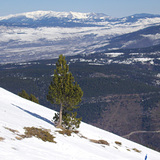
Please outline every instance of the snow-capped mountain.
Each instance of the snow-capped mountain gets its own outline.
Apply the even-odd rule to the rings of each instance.
[[[54,26],[65,27],[77,27],[92,26],[96,26],[101,25],[97,22],[112,21],[116,20],[104,14],[100,13],[89,13],[71,12],[63,12],[45,11],[36,11],[34,12],[29,12],[20,14],[10,15],[8,16],[0,17],[0,22],[2,25],[17,26],[28,26],[32,27],[45,26],[51,26],[56,27]]]
[[[113,18],[101,13],[90,13],[68,12],[40,11],[36,11],[34,12],[30,12],[0,17],[0,58],[1,56],[0,63],[7,63],[27,61],[45,59],[49,59],[53,58],[58,57],[59,54],[71,55],[82,54],[88,54],[95,53],[97,49],[105,46],[106,50],[109,50],[125,48],[139,48],[148,47],[154,45],[158,45],[160,42],[159,30],[150,29],[150,32],[144,32],[149,27],[158,27],[160,24],[160,15],[144,14],[136,14],[131,16],[120,18]]]
[[[12,18],[16,18],[23,17],[23,16],[27,18],[29,18],[35,20],[41,20],[41,19],[54,17],[59,18],[77,19],[89,19],[87,20],[96,19],[109,19],[110,17],[102,13],[89,13],[73,12],[63,12],[47,11],[35,11],[33,12],[22,13],[18,14],[5,16],[1,17],[0,20],[8,20]]]
[[[0,88],[0,104],[1,102],[0,109],[0,159],[7,160],[18,160],[16,159],[26,160],[30,159],[31,160],[49,160],[54,158],[56,160],[68,160],[72,159],[81,160],[83,159],[90,160],[140,160],[144,159],[147,154],[148,160],[156,160],[160,159],[160,153],[135,143],[113,134],[90,125],[82,123],[77,133],[72,133],[71,136],[63,135],[59,133],[60,129],[55,128],[51,121],[52,118],[55,111],[49,109],[22,98],[9,92],[2,88]],[[25,136],[25,127],[32,127],[49,132],[54,138],[55,143],[46,141],[46,143],[40,139],[36,138],[36,136],[30,137]]]
[[[148,19],[159,18],[160,16],[160,15],[151,14],[143,13],[141,14],[136,14],[129,16],[120,18],[121,21],[126,22],[132,22],[141,21],[146,19],[150,20]]]
[[[4,16],[5,17],[0,17],[0,24],[4,25],[13,26],[27,26],[34,27],[45,26],[49,26],[56,27],[54,26],[65,27],[70,27],[99,26],[108,26],[108,23],[115,24],[113,25],[119,24],[141,22],[143,21],[143,23],[149,21],[151,22],[149,23],[156,23],[157,20],[160,19],[160,15],[146,14],[136,14],[131,16],[120,18],[113,18],[105,14],[101,13],[91,13],[71,12],[64,12],[46,11],[33,11],[35,12],[30,12],[12,15]]]

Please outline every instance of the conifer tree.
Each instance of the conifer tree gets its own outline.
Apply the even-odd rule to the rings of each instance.
[[[19,93],[18,94],[19,96],[29,100],[29,96],[25,90],[23,90]]]
[[[54,118],[58,119],[58,123],[57,127],[62,127],[62,122],[66,119],[64,118],[63,118],[65,114],[69,115],[69,111],[72,111],[75,107],[76,109],[77,105],[81,102],[82,95],[83,97],[83,92],[77,83],[75,82],[74,77],[73,77],[71,72],[69,72],[69,67],[65,59],[65,56],[61,55],[60,55],[57,63],[56,64],[56,69],[54,70],[54,74],[53,79],[49,87],[49,91],[47,97],[47,98],[50,102],[54,104],[58,104],[60,106],[60,110],[59,114],[56,114]],[[69,123],[68,121],[67,123]]]
[[[38,104],[39,104],[39,101],[32,93],[29,98],[29,100],[34,102]]]
[[[32,94],[30,95],[24,90],[23,90],[17,94],[19,95],[19,96],[29,100],[31,101],[39,104],[39,100]]]

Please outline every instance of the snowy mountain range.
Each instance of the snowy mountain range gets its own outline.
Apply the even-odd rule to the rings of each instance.
[[[144,14],[136,14],[131,16],[120,18],[113,18],[105,14],[101,13],[90,13],[70,12],[65,12],[45,11],[36,11],[34,12],[29,12],[20,14],[10,15],[2,17],[0,17],[0,24],[2,25],[15,26],[19,26],[40,27],[38,26],[55,27],[57,26],[62,27],[75,27],[100,26],[108,26],[108,23],[111,23],[115,25],[118,24],[130,23],[143,21],[146,20],[151,21],[156,24],[156,20],[160,18],[160,15]],[[153,22],[153,18],[154,20],[154,22]]]
[[[7,17],[1,17],[0,20],[1,24],[15,26],[30,26],[34,27],[41,26],[45,26],[49,27],[51,26],[56,27],[54,26],[65,27],[72,27],[89,26],[94,25],[92,26],[101,25],[96,22],[114,21],[114,19],[104,14],[98,13],[100,14],[93,13],[89,13],[71,12],[63,12],[45,11],[37,11],[33,12],[29,12],[20,14],[5,16]]]
[[[146,154],[149,160],[156,160],[160,159],[160,153],[145,147],[108,132],[87,124],[82,122],[79,129],[77,133],[72,133],[71,136],[60,134],[60,129],[55,128],[51,120],[55,111],[49,109],[43,106],[39,105],[13,94],[2,88],[0,88],[0,104],[1,102],[0,109],[0,159],[7,160],[18,160],[16,159],[26,160],[30,159],[31,160],[49,160],[54,158],[56,160],[69,160],[73,159],[80,160],[118,160],[141,160],[145,158]],[[35,128],[39,131],[43,130],[54,136],[54,142],[43,141],[35,136],[37,135],[31,137],[27,136],[26,128],[35,129]]]
[[[136,14],[131,16],[120,18],[113,18],[109,16],[102,13],[90,13],[68,12],[40,11],[36,11],[34,12],[30,12],[0,17],[0,58],[1,56],[0,63],[6,63],[27,61],[45,59],[49,59],[57,57],[60,54],[70,55],[83,54],[87,54],[96,53],[97,49],[104,47],[106,51],[115,49],[128,48],[141,48],[159,44],[160,42],[159,25],[160,27],[160,15],[144,14]],[[155,33],[154,27],[158,27]],[[149,26],[150,32],[146,31]]]

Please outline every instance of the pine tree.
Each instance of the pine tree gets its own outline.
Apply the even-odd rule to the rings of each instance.
[[[29,100],[31,101],[39,104],[39,100],[32,94],[30,95],[24,90],[23,90],[17,94],[19,95],[19,96]]]
[[[32,93],[29,98],[29,100],[34,102],[38,104],[39,104],[39,101]]]
[[[68,66],[64,56],[62,55],[60,55],[57,63],[56,64],[56,69],[54,70],[54,74],[53,79],[49,87],[49,91],[47,97],[47,98],[50,102],[54,104],[58,104],[60,106],[60,110],[59,114],[56,114],[54,118],[56,118],[58,119],[58,123],[57,127],[61,127],[63,121],[65,124],[65,118],[63,118],[66,113],[68,113],[77,107],[77,106],[81,101],[82,95],[83,97],[83,92],[77,83],[75,82],[74,77],[73,77],[71,72],[69,72],[69,66]]]
[[[29,96],[25,90],[23,90],[17,94],[19,95],[19,96],[29,100]]]

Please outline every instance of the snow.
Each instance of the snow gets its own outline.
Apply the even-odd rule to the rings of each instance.
[[[54,125],[50,121],[55,113],[56,112],[52,110],[45,107],[24,99],[0,87],[0,137],[5,139],[0,141],[0,159],[5,160],[48,160],[52,159],[59,160],[136,160],[143,160],[146,154],[148,154],[148,160],[156,160],[160,159],[160,153],[135,143],[113,134],[85,123],[82,123],[79,129],[79,133],[75,135],[75,133],[68,137],[69,136],[62,135],[55,131],[59,129],[54,127]],[[7,129],[8,128],[16,130],[20,134],[24,134],[24,127],[32,127],[32,126],[40,128],[50,129],[55,138],[56,143],[46,142],[34,137],[32,138],[27,138],[20,140],[16,139],[16,134]],[[100,144],[92,143],[89,139],[101,140],[100,139],[106,140],[110,144],[109,146]],[[123,144],[120,146],[116,145],[114,141],[118,141]],[[133,148],[135,148],[141,151],[140,153],[134,151]],[[87,137],[88,139],[82,138],[81,135]]]
[[[108,28],[109,27],[90,27],[70,28],[50,27],[28,28],[12,27],[8,27],[0,26],[0,38],[1,36],[0,43],[0,56],[2,56],[0,63],[6,62],[10,63],[11,62],[17,62],[30,61],[40,59],[48,59],[59,56],[56,54],[62,53],[66,55],[74,55],[82,53],[91,53],[97,47],[101,47],[107,44],[101,44],[107,36],[108,38],[123,34],[137,29],[136,27],[132,30],[129,26],[129,28],[120,27],[120,26]],[[92,41],[91,39],[92,36]]]
[[[124,48],[130,45],[136,44],[137,40],[132,40],[128,41],[128,42],[123,44],[122,48]]]
[[[111,57],[117,57],[124,54],[125,53],[105,53],[106,56]]]
[[[29,12],[11,15],[0,17],[0,20],[4,20],[4,19],[6,20],[12,18],[21,17],[19,16],[24,16],[28,18],[30,18],[34,20],[38,20],[43,18],[46,17],[50,18],[51,17],[63,18],[80,19],[87,19],[91,18],[95,17],[93,18],[98,18],[102,19],[109,18],[111,19],[112,18],[104,14],[89,13],[73,12],[72,11],[68,12],[64,12],[48,11],[32,11],[34,12]]]
[[[157,77],[160,78],[160,73],[159,74],[158,72]]]
[[[160,34],[158,33],[154,34],[142,35],[141,36],[152,39],[153,40],[159,40],[160,38]]]

